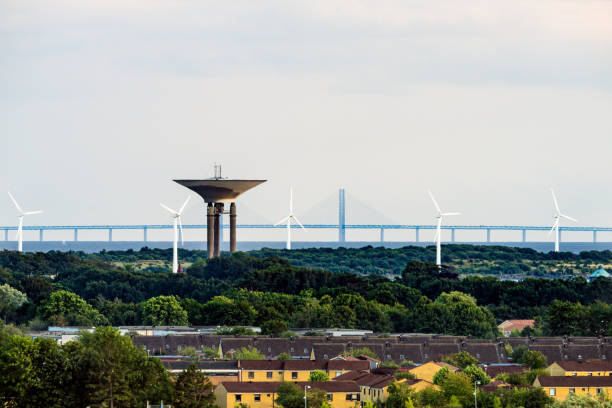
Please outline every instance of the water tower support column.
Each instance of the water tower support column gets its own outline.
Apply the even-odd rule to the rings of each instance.
[[[236,252],[236,224],[237,216],[236,205],[233,201],[230,206],[230,251],[231,253]]]
[[[222,203],[215,203],[214,210],[214,257],[220,257],[220,216],[223,212],[224,204]]]
[[[207,206],[207,255],[209,259],[213,258],[214,254],[214,213],[215,209],[212,203],[209,202]]]

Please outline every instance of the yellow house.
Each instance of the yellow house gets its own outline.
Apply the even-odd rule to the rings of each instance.
[[[429,361],[429,362],[413,368],[408,371],[414,374],[418,380],[424,380],[430,383],[433,383],[433,378],[438,371],[444,367],[447,367],[451,372],[455,372],[459,369],[454,366],[444,362],[434,361]]]
[[[612,361],[606,360],[589,360],[585,361],[568,361],[554,362],[547,368],[552,376],[612,376]]]
[[[571,392],[581,396],[589,394],[595,397],[602,394],[612,395],[612,376],[602,376],[598,377],[588,376],[544,376],[542,377],[537,377],[533,384],[536,387],[541,387],[547,395],[560,401],[564,401]]]
[[[365,370],[369,369],[369,362],[361,360],[357,361],[331,360],[241,360],[238,364],[241,371],[240,381],[256,382],[309,381],[310,374],[315,370],[319,370],[325,372],[332,379],[354,370]]]
[[[275,401],[277,397],[276,391],[282,382],[222,382],[215,390],[216,404],[221,408],[233,408],[239,404],[245,404],[251,408],[280,408]],[[332,408],[353,408],[360,403],[360,391],[358,386],[354,382],[348,381],[327,381],[325,382],[299,382],[295,383],[302,389],[308,386],[312,389],[319,389],[327,392],[327,401]]]
[[[388,374],[370,373],[366,371],[353,371],[336,378],[335,381],[353,381],[359,386],[360,390],[362,405],[367,401],[374,403],[378,401],[383,402],[387,400],[389,394],[388,389],[391,384],[397,382],[406,384],[416,392],[417,392],[429,387],[433,387],[438,390],[440,388],[433,384],[423,380],[396,379],[393,375]]]

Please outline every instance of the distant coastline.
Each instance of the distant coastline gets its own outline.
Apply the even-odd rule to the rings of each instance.
[[[24,252],[70,251],[82,251],[88,253],[93,253],[105,250],[138,250],[144,247],[165,249],[172,247],[172,242],[165,241],[53,241],[24,241]],[[335,241],[296,241],[291,243],[294,249],[309,248],[359,248],[367,246],[393,248],[400,248],[406,246],[432,246],[431,242],[409,242],[351,241],[342,243]],[[540,252],[548,252],[553,250],[553,242],[455,242],[455,244],[505,246],[523,248],[530,248]],[[593,250],[597,251],[612,250],[612,242],[562,242],[561,251],[577,253]],[[242,241],[237,244],[238,250],[243,251],[257,250],[263,248],[273,248],[277,249],[284,248],[285,243],[281,241]],[[205,242],[190,241],[184,243],[183,249],[198,250],[205,250]],[[0,250],[16,250],[18,244],[14,241],[0,241]],[[222,250],[229,250],[229,242],[223,242]],[[453,243],[445,243],[444,246],[453,245]]]

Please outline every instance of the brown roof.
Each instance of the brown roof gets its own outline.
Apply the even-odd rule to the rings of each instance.
[[[343,374],[332,379],[334,381],[353,381],[358,378],[365,376],[366,376],[370,373],[367,371],[350,371],[348,372]]]
[[[562,359],[561,354],[562,345],[550,345],[530,344],[529,349],[533,351],[538,351],[542,353],[547,359],[547,361],[556,361]]]
[[[612,387],[612,376],[543,376],[536,379],[542,387]]]
[[[528,320],[507,320],[501,323],[498,327],[499,328],[506,331],[511,331],[515,329],[519,331],[520,332],[521,331],[526,327],[533,327],[534,325],[534,321],[532,318],[531,320],[527,319]]]
[[[499,354],[498,349],[498,345],[494,343],[462,343],[462,350],[469,352],[473,356],[481,363],[489,364],[492,363],[500,363],[504,361]]]
[[[495,365],[496,366],[483,366],[484,370],[487,375],[493,378],[497,376],[497,375],[511,373],[516,373],[520,374],[528,370],[526,367],[518,365],[503,365],[499,366]]]
[[[579,345],[574,344],[564,345],[562,350],[563,358],[569,360],[576,360],[599,359],[600,357],[600,350],[599,346],[594,344],[590,345],[583,344]]]
[[[507,388],[511,387],[511,385],[502,381],[495,380],[483,386],[479,387],[482,390],[486,392],[494,392],[499,388]]]
[[[596,371],[612,371],[612,361],[608,360],[589,360],[584,362],[576,361],[556,361],[557,364],[567,371],[587,371],[591,372]]]
[[[239,364],[245,370],[268,370],[272,371],[279,370],[295,371],[330,370],[368,370],[370,366],[368,361],[362,360],[353,361],[337,360],[241,360]]]
[[[423,361],[440,360],[444,357],[454,353],[458,353],[460,350],[460,345],[457,343],[439,343],[435,344],[431,344],[423,349],[424,356]]]
[[[274,393],[281,383],[279,382],[223,382],[221,383],[228,393]],[[355,383],[351,381],[327,381],[325,382],[294,382],[302,389],[307,385],[314,389],[319,389],[328,392],[360,392],[359,386]]]
[[[343,343],[332,344],[326,343],[328,344],[315,344],[311,347],[313,347],[315,359],[329,359],[337,356],[344,353],[345,349],[345,344]]]

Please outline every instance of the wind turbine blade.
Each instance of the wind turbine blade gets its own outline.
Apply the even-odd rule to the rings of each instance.
[[[447,213],[442,213],[441,216],[457,216],[462,214],[458,212],[449,212]]]
[[[20,213],[23,213],[23,211],[13,196],[9,191],[8,194],[15,206]]]
[[[558,217],[555,221],[555,222],[552,227],[548,234],[549,236],[549,238],[558,226],[559,225],[559,221]]]
[[[550,188],[554,204],[556,210],[558,214],[560,214],[560,210],[556,196],[554,191],[553,188]]]
[[[579,221],[573,218],[563,214],[560,214],[560,217],[564,218],[571,221],[578,223]]]
[[[179,215],[181,215],[186,206],[189,201],[191,197],[192,196],[188,196],[186,200],[178,212]]]
[[[441,210],[431,191],[429,190],[428,189],[428,193],[431,199],[434,204],[435,207],[439,214],[440,212],[441,214]]]
[[[178,213],[174,210],[168,207],[162,203],[160,203],[160,206],[168,211],[172,214],[175,215],[179,215],[179,213]]]
[[[306,230],[302,224],[299,220],[294,214],[291,218],[293,218],[294,221],[304,230]]]
[[[23,214],[24,216],[28,215],[32,215],[44,213],[43,212],[42,210],[38,210],[36,211],[24,212]]]
[[[289,216],[291,215],[287,216],[282,219],[273,225],[276,226],[277,226],[286,222],[291,216]]]

